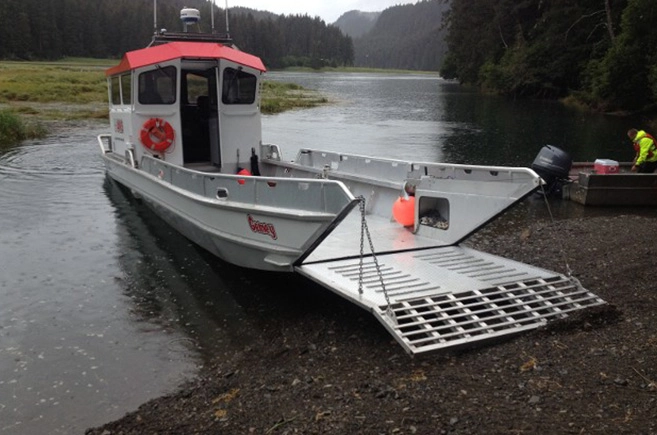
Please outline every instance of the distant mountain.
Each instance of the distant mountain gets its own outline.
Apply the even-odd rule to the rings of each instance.
[[[355,66],[382,68],[405,69],[435,71],[439,70],[446,52],[445,33],[442,27],[443,16],[449,8],[449,4],[441,0],[422,0],[414,4],[399,5],[388,8],[381,13],[371,30],[359,38],[354,38]]]
[[[440,71],[446,51],[445,32],[442,27],[444,14],[449,10],[451,2],[443,0],[418,0],[413,4],[397,5],[378,12],[368,12],[353,10],[344,13],[333,23],[326,26],[349,37],[353,42],[351,53],[354,65],[360,67],[434,71]],[[283,26],[291,35],[286,40],[288,45],[297,45],[302,41],[291,37],[297,29],[305,29],[310,22],[303,24],[297,20],[307,21],[311,20],[317,25],[318,17],[287,16],[290,25]],[[280,16],[269,12],[240,7],[232,7],[228,14],[237,17],[250,15],[257,21],[277,20]],[[231,19],[231,26],[236,37],[239,32],[240,26]],[[250,33],[240,35],[236,40],[250,40]],[[268,61],[276,67],[284,67],[285,63]],[[345,53],[339,57],[349,59],[348,50],[342,49]],[[316,46],[327,46],[326,42]],[[298,49],[287,47],[294,52]],[[307,47],[302,51],[313,50]],[[286,61],[294,60],[287,56]],[[334,34],[333,39],[340,38]]]
[[[341,15],[333,25],[341,29],[344,34],[354,38],[360,37],[370,31],[374,26],[378,18],[381,14],[381,12],[366,12],[355,10],[351,10]]]
[[[257,20],[261,20],[272,19],[274,20],[280,16],[280,15],[267,11],[251,9],[246,7],[236,6],[232,6],[229,10],[229,17],[234,14],[235,15],[251,15]]]

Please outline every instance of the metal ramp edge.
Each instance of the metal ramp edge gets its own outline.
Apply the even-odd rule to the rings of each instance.
[[[606,303],[602,299],[582,287],[576,280],[557,273],[465,247],[452,246],[424,250],[377,255],[381,277],[371,257],[364,258],[362,269],[358,258],[327,261],[297,266],[297,271],[351,301],[372,312],[409,354],[414,354],[480,344],[487,341],[541,327],[551,320],[564,318],[571,312]],[[389,310],[383,289],[382,278],[390,304]],[[359,280],[362,286],[359,294]]]

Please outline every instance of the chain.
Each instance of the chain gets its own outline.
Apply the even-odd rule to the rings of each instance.
[[[561,246],[559,250],[565,264],[567,276],[572,281],[579,287],[581,287],[581,285],[577,279],[573,277],[571,268],[570,268],[565,252]],[[541,193],[545,201],[546,206],[550,217],[551,223],[554,224],[555,220],[551,209],[549,203],[548,199],[547,194],[544,188],[544,183],[541,183]]]
[[[363,295],[363,274],[364,252],[364,241],[366,235],[367,237],[372,257],[381,285],[387,305],[386,313],[396,324],[396,320],[385,284],[375,252],[369,229],[366,222],[365,199],[362,195],[358,197],[361,216],[361,227],[360,248],[359,267],[358,290],[359,294]]]

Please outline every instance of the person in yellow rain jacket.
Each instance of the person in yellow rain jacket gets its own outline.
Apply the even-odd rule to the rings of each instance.
[[[657,168],[657,144],[654,138],[643,130],[631,129],[627,132],[628,137],[632,140],[636,154],[631,170],[632,172],[645,173],[653,173]]]

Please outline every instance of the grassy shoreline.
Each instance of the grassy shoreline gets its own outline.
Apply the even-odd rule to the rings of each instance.
[[[90,104],[107,105],[107,91],[104,70],[118,62],[113,60],[83,59],[65,59],[55,62],[30,62],[0,61],[0,104],[11,107],[15,105],[25,107],[28,103],[73,104]],[[308,107],[314,105],[328,103],[326,99],[312,91],[293,84],[273,82],[266,80],[263,89],[263,113],[274,113],[297,107]],[[48,119],[58,118],[56,111],[45,111],[44,116]],[[40,114],[42,110],[34,109],[31,114]],[[59,114],[62,118],[67,119],[67,115]],[[95,113],[89,117],[96,117]]]
[[[76,58],[66,58],[59,61],[0,61],[0,141],[0,145],[46,135],[45,121],[66,121],[88,119],[108,119],[108,99],[105,69],[117,64],[117,60]],[[264,80],[261,110],[263,114],[272,114],[298,108],[307,108],[329,103],[328,99],[313,91],[294,84]]]
[[[68,121],[90,119],[108,119],[108,100],[106,78],[104,73],[106,69],[117,64],[119,59],[65,58],[57,61],[0,61],[0,136],[0,145],[46,135],[47,130],[43,122],[52,121]],[[331,103],[327,98],[314,91],[292,83],[284,83],[265,79],[263,83],[261,107],[262,114],[274,114],[289,110],[314,107]],[[326,67],[319,70],[296,68],[281,70],[288,71],[322,73],[355,73],[436,75],[436,72],[376,69],[350,67],[332,68]]]
[[[0,149],[4,146],[10,145],[27,139],[43,137],[47,135],[47,129],[41,124],[37,122],[32,122],[26,121],[14,113],[8,110],[0,110]]]

